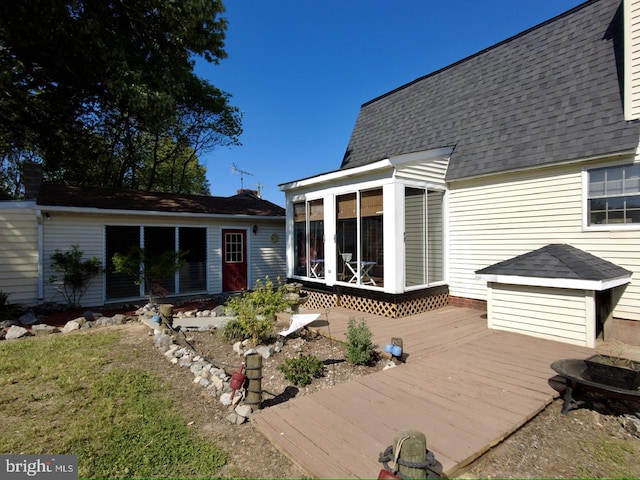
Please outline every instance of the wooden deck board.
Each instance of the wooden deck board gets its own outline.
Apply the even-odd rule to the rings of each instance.
[[[594,350],[508,332],[488,330],[482,312],[452,307],[400,319],[390,319],[337,308],[321,315],[318,331],[344,341],[349,317],[364,318],[372,332],[373,341],[382,350],[392,337],[402,337],[408,362],[398,368],[370,375],[266,409],[251,418],[272,442],[313,476],[321,478],[364,478],[376,476],[380,468],[378,456],[401,430],[419,430],[427,436],[428,448],[434,452],[446,474],[451,474],[506,437],[539,412],[558,394],[548,383],[555,375],[548,365],[559,358],[584,358],[592,354]]]

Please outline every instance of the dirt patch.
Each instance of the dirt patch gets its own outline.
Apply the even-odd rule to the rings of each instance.
[[[600,397],[587,396],[587,407],[571,411],[566,415],[562,415],[562,400],[556,400],[532,420],[496,447],[480,458],[462,477],[471,478],[639,478],[640,432],[635,430],[638,424],[634,412],[640,411],[640,404],[636,402],[619,402],[615,400],[604,400]]]

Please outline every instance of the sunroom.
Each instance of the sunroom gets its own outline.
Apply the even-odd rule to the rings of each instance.
[[[400,317],[444,306],[447,302],[445,220],[446,185],[444,178],[452,149],[446,148],[396,156],[362,166],[340,170],[279,185],[286,195],[287,277],[303,283],[309,295],[308,307],[317,308],[340,305],[356,310],[396,317]]]

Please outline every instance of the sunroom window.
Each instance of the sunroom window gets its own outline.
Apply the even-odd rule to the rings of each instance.
[[[384,274],[383,215],[382,188],[336,196],[336,231],[337,253],[336,263],[339,281],[360,285],[383,286]]]
[[[640,164],[634,165],[622,165],[588,170],[589,186],[588,198],[589,220],[589,225],[600,225],[607,224],[611,225],[620,224],[640,223]]]
[[[433,284],[444,280],[444,267],[443,212],[443,192],[415,188],[405,187],[405,286],[412,287]]]
[[[324,278],[324,210],[323,199],[306,202],[302,202],[294,204],[294,274],[300,276],[304,276],[316,279]]]

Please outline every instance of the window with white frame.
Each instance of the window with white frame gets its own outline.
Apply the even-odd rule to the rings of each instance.
[[[628,164],[592,169],[588,170],[588,225],[594,225],[640,224],[640,164]]]
[[[294,275],[305,276],[316,279],[320,279],[324,277],[324,214],[323,199],[308,201],[294,204]]]

